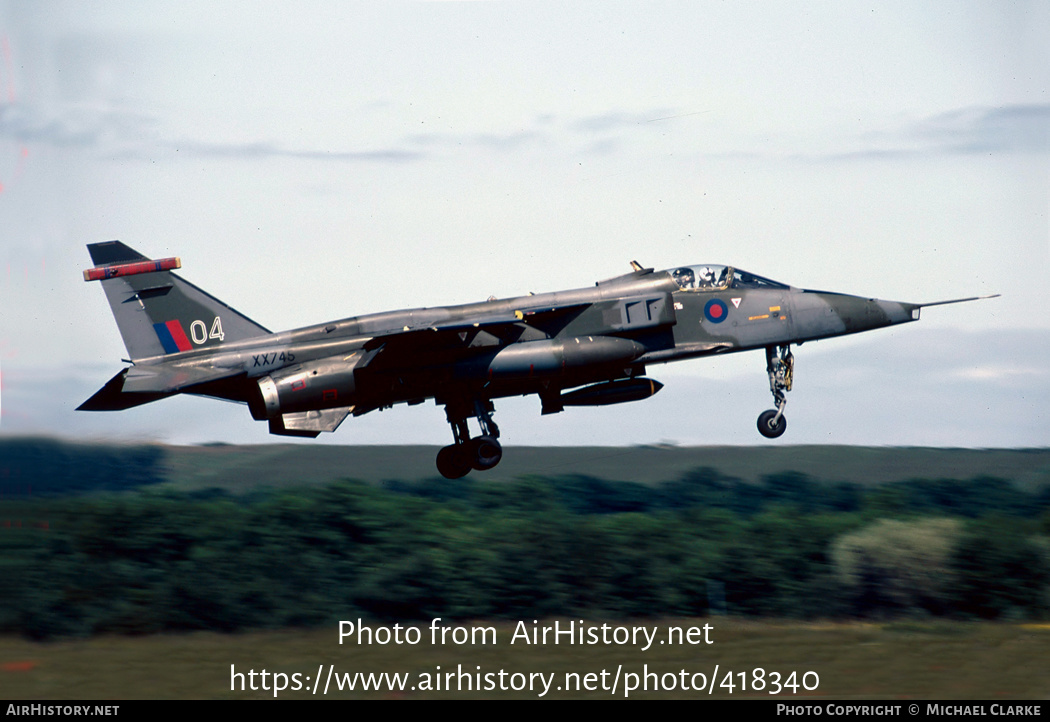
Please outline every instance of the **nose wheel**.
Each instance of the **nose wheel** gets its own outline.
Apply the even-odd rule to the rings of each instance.
[[[764,412],[758,417],[757,426],[760,433],[767,438],[779,438],[786,430],[787,422],[783,412],[787,402],[786,393],[791,390],[793,375],[794,358],[790,351],[790,344],[778,347],[772,346],[766,348],[767,370],[771,390],[776,408]]]
[[[757,423],[757,427],[760,433],[767,438],[777,438],[785,432],[787,424],[786,419],[781,410],[772,409],[764,412],[759,416]]]
[[[473,414],[478,421],[482,434],[471,439],[467,422],[468,404],[446,403],[446,414],[454,435],[454,443],[441,449],[437,456],[436,463],[438,471],[447,479],[460,479],[472,470],[484,471],[495,467],[502,459],[502,447],[498,441],[499,429],[491,417],[495,407],[490,400],[476,400],[473,405]]]

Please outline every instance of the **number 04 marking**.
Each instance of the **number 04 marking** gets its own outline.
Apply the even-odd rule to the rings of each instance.
[[[193,342],[198,345],[203,345],[209,339],[218,339],[220,342],[224,340],[224,334],[222,329],[220,316],[216,316],[209,332],[204,321],[200,320],[193,321],[190,325],[190,332]]]

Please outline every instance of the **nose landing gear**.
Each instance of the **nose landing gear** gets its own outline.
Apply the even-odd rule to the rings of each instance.
[[[447,418],[453,432],[454,444],[441,448],[436,459],[437,470],[446,478],[451,479],[463,478],[471,469],[481,471],[491,469],[499,463],[502,457],[502,447],[498,441],[499,429],[491,417],[494,407],[490,400],[474,400],[473,415],[477,418],[482,434],[471,439],[467,421],[469,406],[465,403],[446,403]]]
[[[776,408],[762,413],[758,418],[757,425],[759,432],[767,438],[779,438],[786,430],[787,422],[783,412],[787,402],[786,392],[791,390],[793,375],[794,358],[790,351],[790,345],[784,345],[779,347],[771,346],[766,348],[767,372],[769,377],[770,387]]]

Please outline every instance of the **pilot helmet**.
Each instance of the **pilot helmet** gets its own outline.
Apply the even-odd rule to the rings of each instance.
[[[695,284],[695,277],[691,268],[685,267],[674,269],[672,275],[674,280],[680,288],[692,288]]]

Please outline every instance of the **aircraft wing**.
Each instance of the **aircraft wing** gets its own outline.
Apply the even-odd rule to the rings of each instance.
[[[592,304],[586,303],[554,307],[543,307],[515,310],[427,325],[379,334],[365,342],[363,348],[374,353],[359,365],[360,369],[370,365],[374,360],[383,365],[405,361],[411,363],[411,359],[421,352],[460,350],[470,347],[479,332],[485,332],[497,338],[513,341],[522,334],[523,326],[533,326],[548,335],[553,335],[579,313]]]
[[[448,331],[456,332],[478,328],[489,330],[504,326],[511,326],[523,324],[535,327],[547,333],[554,331],[580,312],[592,305],[591,303],[579,303],[554,307],[547,306],[510,310],[472,318],[468,320],[461,320],[431,325],[417,330],[428,330],[433,332]]]

